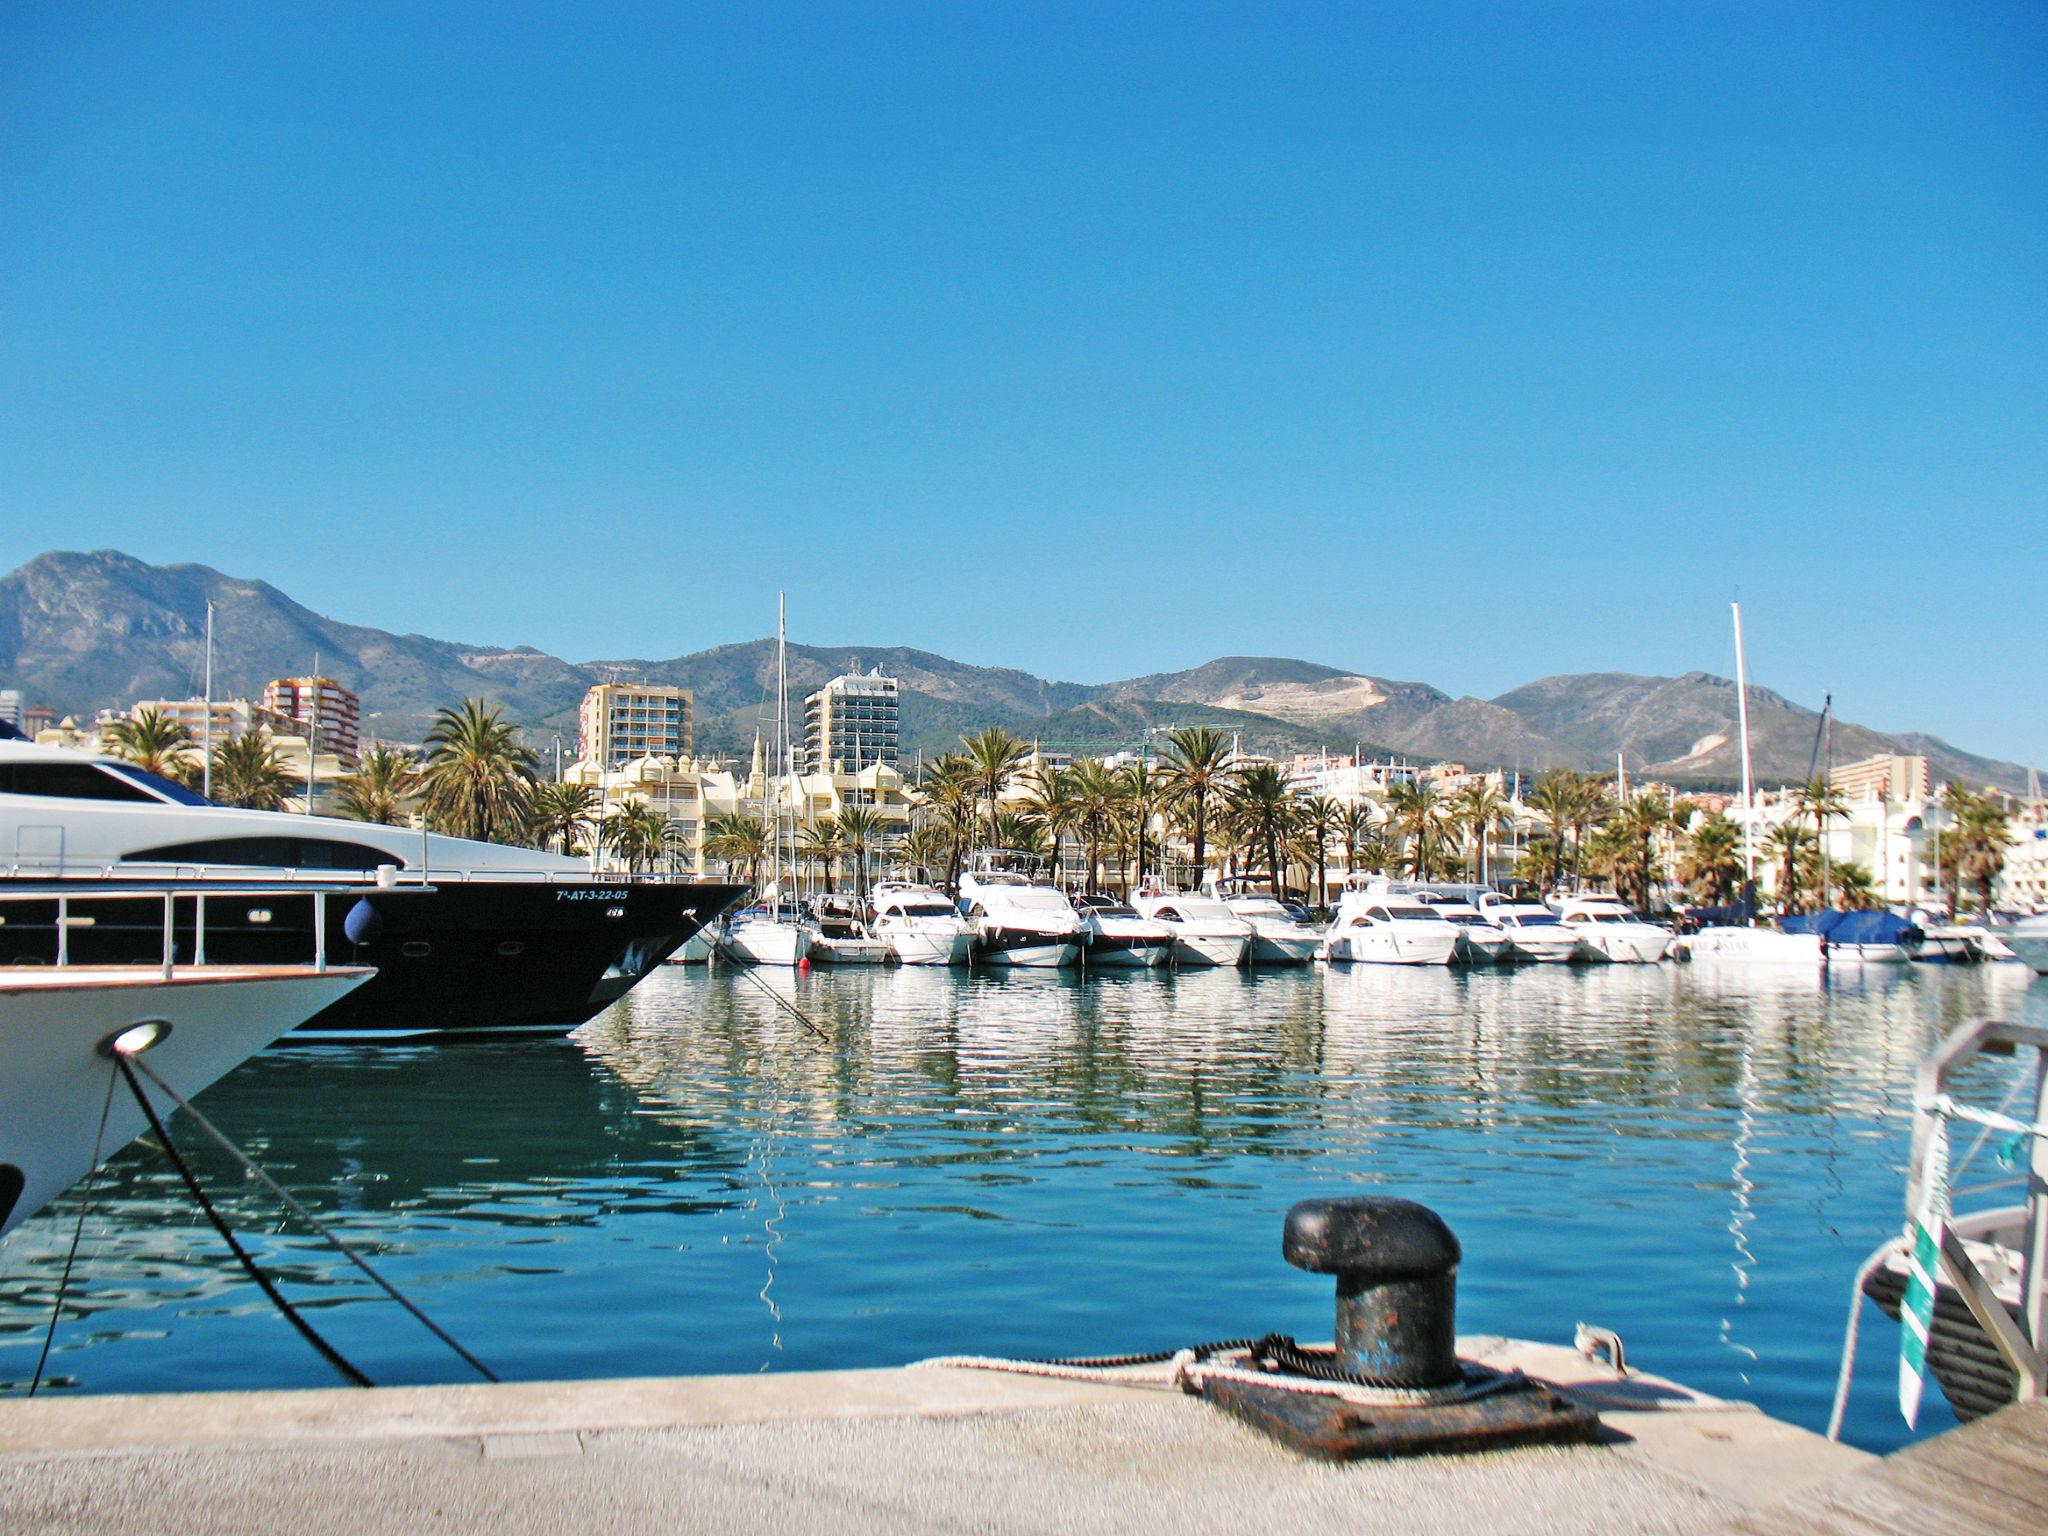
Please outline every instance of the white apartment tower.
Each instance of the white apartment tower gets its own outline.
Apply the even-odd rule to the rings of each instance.
[[[878,669],[866,674],[848,674],[836,677],[805,699],[804,759],[811,772],[845,771],[855,773],[879,764],[894,767],[900,764],[900,687],[898,679],[882,676]]]

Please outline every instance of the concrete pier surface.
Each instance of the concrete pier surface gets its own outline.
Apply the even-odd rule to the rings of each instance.
[[[1566,1348],[1489,1338],[1461,1339],[1461,1355],[1550,1380],[1596,1406],[1613,1433],[1610,1444],[1333,1466],[1297,1458],[1197,1398],[1159,1391],[950,1368],[383,1389],[18,1399],[0,1402],[0,1532],[381,1534],[386,1533],[774,1532],[778,1536],[856,1536],[866,1532],[1346,1533],[1703,1531],[1766,1518],[1774,1506],[1877,1463],[1865,1453],[1638,1371],[1626,1379]]]

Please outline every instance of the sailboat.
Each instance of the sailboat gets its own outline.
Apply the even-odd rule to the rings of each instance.
[[[1740,965],[1804,966],[1816,970],[1827,961],[1823,938],[1817,933],[1792,934],[1753,924],[1756,865],[1755,837],[1756,803],[1747,700],[1746,664],[1739,602],[1732,607],[1737,671],[1745,875],[1743,906],[1748,923],[1705,927],[1685,940],[1685,954],[1694,962]]]
[[[774,876],[759,902],[734,914],[728,922],[722,948],[729,958],[745,964],[793,967],[808,959],[819,932],[807,908],[792,892],[794,865],[794,809],[792,805],[786,835],[781,792],[792,782],[793,769],[788,704],[785,601],[778,593],[777,676],[777,734],[778,772],[767,780],[765,807],[773,844]]]

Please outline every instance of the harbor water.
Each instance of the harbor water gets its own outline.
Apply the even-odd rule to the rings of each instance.
[[[1436,1206],[1463,1240],[1459,1330],[1565,1342],[1581,1319],[1619,1331],[1635,1363],[1815,1429],[1825,1424],[1854,1267],[1899,1222],[1913,1071],[1943,1031],[1984,1015],[2048,1024],[2048,987],[2019,966],[1874,968],[1863,975],[1735,977],[1672,965],[1468,971],[1393,968],[1101,975],[860,969],[806,974],[668,968],[566,1041],[278,1048],[247,1063],[198,1101],[211,1118],[501,1375],[517,1379],[886,1366],[951,1351],[1038,1356],[1149,1349],[1273,1330],[1327,1338],[1331,1285],[1280,1260],[1280,1218],[1302,1196],[1383,1190]],[[90,1393],[330,1385],[334,1376],[243,1278],[156,1151],[136,1143],[102,1172],[81,1227],[78,1189],[0,1244],[0,1384],[19,1392],[31,1376],[74,1229],[82,1238],[48,1373],[55,1390]],[[245,1239],[322,1331],[381,1384],[464,1380],[466,1369],[178,1116],[171,1129]],[[1896,1330],[1869,1308],[1848,1438],[1878,1451],[1910,1439],[1894,1407]],[[1953,1423],[1932,1387],[1920,1434]],[[828,1036],[815,1038],[770,999],[793,1000]]]

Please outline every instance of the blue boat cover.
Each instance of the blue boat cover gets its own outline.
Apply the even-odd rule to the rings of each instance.
[[[1924,936],[1915,925],[1888,911],[1829,911],[1795,915],[1783,918],[1780,925],[1784,932],[1821,935],[1829,945],[1865,944],[1912,945]]]

